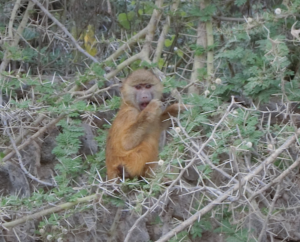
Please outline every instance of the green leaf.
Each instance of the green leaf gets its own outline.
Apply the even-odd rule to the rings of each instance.
[[[158,65],[159,69],[162,69],[163,66],[165,62],[166,61],[162,58],[161,57],[158,61]]]
[[[114,205],[118,207],[123,207],[125,203],[122,199],[117,198],[113,197],[112,197],[109,199],[112,205]]]
[[[172,44],[174,40],[175,36],[176,35],[172,35],[171,38],[172,39],[166,39],[165,41],[165,45],[166,47],[170,47]]]
[[[25,40],[26,39],[28,41],[33,39],[37,37],[38,37],[38,33],[35,28],[32,28],[29,27],[25,28],[22,34]]]
[[[203,55],[201,54],[205,53],[206,50],[205,49],[203,46],[199,45],[192,44],[190,47],[191,47],[191,48],[195,53],[195,55]]]
[[[135,14],[134,12],[129,12],[126,14],[127,13],[122,13],[118,15],[118,20],[121,25],[126,29],[129,30],[130,28],[130,20],[131,22],[134,18]]]
[[[211,16],[216,12],[216,8],[215,5],[212,4],[208,6],[201,10],[197,8],[193,8],[190,12],[191,17],[192,16],[199,17],[201,22],[202,21],[205,22],[211,20]]]
[[[134,19],[135,15],[135,13],[131,11],[127,13],[128,20],[131,21]]]
[[[239,7],[246,3],[248,1],[246,0],[235,0],[235,5]]]
[[[177,48],[176,53],[179,57],[183,57],[184,54],[182,50],[178,49]]]
[[[5,156],[6,155],[2,152],[0,152],[0,163],[2,160]]]
[[[206,177],[207,175],[207,177],[211,174],[212,170],[209,165],[201,165],[197,166],[198,170],[202,172]]]
[[[188,14],[184,11],[180,11],[180,16],[182,17],[186,17],[187,15]]]

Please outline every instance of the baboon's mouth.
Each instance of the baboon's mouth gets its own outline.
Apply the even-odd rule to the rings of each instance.
[[[149,103],[150,102],[144,102],[140,104],[140,106],[141,110],[145,109]]]

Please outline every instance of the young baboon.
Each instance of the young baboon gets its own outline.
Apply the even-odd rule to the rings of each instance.
[[[123,169],[127,177],[131,178],[137,176],[146,176],[149,168],[155,165],[146,163],[157,161],[158,155],[160,134],[164,129],[168,127],[168,121],[169,115],[176,116],[182,107],[178,104],[173,104],[167,107],[165,111],[162,111],[161,99],[163,88],[161,81],[149,70],[140,69],[133,72],[124,82],[121,90],[122,102],[120,109],[113,123],[108,135],[106,150],[106,159],[107,175],[109,180],[118,177],[122,177]]]

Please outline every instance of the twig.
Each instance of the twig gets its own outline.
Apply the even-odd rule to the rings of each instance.
[[[275,203],[279,197],[281,188],[281,183],[280,185],[281,179],[279,183],[277,186],[276,192],[270,207],[268,213],[267,217],[265,218],[264,223],[259,236],[258,241],[258,242],[262,242],[262,240],[264,236],[266,233],[267,225],[270,217],[274,209]]]
[[[93,95],[99,94],[100,93],[105,92],[111,89],[112,88],[120,86],[119,84],[114,84],[110,86],[105,88],[101,89],[98,90],[93,93],[91,93],[87,94],[86,96],[84,91],[78,91],[71,93],[74,94],[78,94],[83,95],[83,96],[76,98],[80,100],[85,99]]]
[[[115,232],[117,228],[117,226],[120,220],[122,213],[122,209],[123,208],[119,207],[116,212],[114,220],[109,231],[109,239],[108,237],[107,242],[112,242],[116,241],[115,237],[116,233]]]
[[[118,74],[121,70],[135,61],[138,60],[147,61],[145,62],[151,63],[150,59],[149,61],[150,46],[153,39],[156,26],[161,15],[161,13],[156,10],[154,10],[151,18],[146,28],[145,28],[136,35],[131,38],[127,43],[123,45],[112,55],[105,60],[105,62],[108,61],[113,60],[125,51],[126,48],[137,41],[140,37],[146,36],[146,40],[144,45],[142,51],[132,56],[125,61],[119,64],[116,68],[116,69],[110,72],[106,75],[106,79],[109,79],[113,77]],[[83,92],[76,92],[76,94],[87,95],[94,92],[97,88],[98,84],[95,84],[87,90]],[[159,7],[159,9],[162,5],[162,0],[156,0],[155,5]],[[74,87],[71,91],[74,93]]]
[[[239,189],[240,184],[238,183],[231,188],[221,196],[216,199],[197,212],[188,219],[184,221],[179,225],[165,235],[160,238],[157,242],[163,242],[167,241],[175,235],[194,223],[195,221],[199,220],[202,216],[208,212],[217,205],[223,202],[229,196],[235,191]],[[270,164],[274,162],[277,157],[296,140],[300,133],[300,129],[298,129],[295,134],[288,138],[286,142],[282,145],[271,155],[266,159],[258,166],[251,172],[242,179],[241,184],[242,185],[244,185],[265,168]]]
[[[297,21],[292,25],[291,32],[292,36],[294,37],[299,41],[300,41],[299,34],[300,34],[300,30],[298,29],[297,31],[295,28],[296,23],[297,25]]]
[[[110,0],[107,0],[107,12],[110,14],[112,14],[112,10],[110,2]]]
[[[106,62],[111,61],[116,59],[119,56],[130,46],[135,43],[141,38],[142,38],[147,35],[148,30],[148,26],[147,26],[138,33],[132,37],[124,44],[119,48],[110,56],[106,59],[103,61]]]
[[[237,22],[243,22],[245,21],[244,18],[237,18],[227,17],[217,16],[213,16],[214,19],[222,21],[226,21]]]
[[[80,203],[84,202],[88,202],[96,198],[98,194],[94,194],[86,197],[80,198],[79,198],[74,202],[69,202],[61,204],[51,208],[45,209],[39,212],[29,215],[23,217],[19,219],[14,220],[10,222],[2,223],[2,226],[5,228],[10,228],[28,221],[29,220],[37,219],[42,217],[43,216],[61,211],[72,207]]]
[[[17,146],[22,140],[24,136],[25,138],[30,131],[31,131],[30,128],[32,125],[33,129],[37,127],[43,120],[45,117],[45,116],[40,114],[36,119],[31,125],[31,126],[28,127],[28,130],[26,130],[20,135],[16,138],[15,143]],[[6,155],[12,151],[10,150],[12,149],[8,148],[4,151],[5,156]]]
[[[210,161],[210,160],[207,156],[203,150],[200,154],[196,151],[199,149],[199,145],[196,144],[193,140],[187,133],[178,121],[177,125],[178,124],[182,131],[185,135],[185,139],[181,138],[181,142],[185,144],[187,148],[189,146],[185,140],[189,140],[191,142],[195,149],[194,149],[191,147],[188,149],[192,152],[205,164],[207,164],[214,170],[218,172],[223,176],[227,178],[230,182],[232,181],[239,184],[242,178],[241,174],[238,175],[238,180],[234,177],[228,174],[228,173],[221,169]],[[262,201],[267,207],[268,203],[266,202],[266,198],[260,194],[259,194]],[[254,193],[249,186],[248,187],[247,185],[245,189],[251,194],[253,194]],[[237,198],[233,196],[231,198],[230,196],[227,200],[231,201],[235,201],[238,199]],[[220,193],[220,191],[219,191],[215,193]],[[242,194],[241,191],[240,194]]]
[[[29,138],[23,143],[17,147],[17,150],[20,150],[28,146],[32,140],[38,137],[45,132],[53,125],[54,125],[60,121],[64,116],[65,118],[65,114],[61,114],[61,115],[49,123],[45,126],[43,127],[37,132]],[[5,162],[11,158],[12,158],[16,151],[14,150],[13,150],[5,156],[2,160],[2,162]]]
[[[115,70],[112,71],[105,75],[106,79],[108,79],[112,78],[118,74],[121,70],[132,63],[137,60],[142,59],[141,56],[141,52],[132,56],[125,61],[118,65]],[[94,85],[87,90],[83,91],[74,91],[75,89],[75,87],[70,90],[70,94],[71,93],[79,95],[86,95],[93,94],[98,87],[98,85],[96,82]]]
[[[15,4],[14,3],[14,8],[13,8],[9,22],[8,29],[9,39],[12,40],[13,40],[13,25],[15,18],[17,12],[20,6],[21,0],[17,0]]]
[[[300,162],[300,156],[294,163],[281,173],[278,177],[274,179],[268,184],[264,185],[264,187],[254,193],[249,199],[249,201],[250,201],[258,195],[262,194],[262,193],[268,189],[273,185],[279,182],[285,177],[290,174],[291,170],[297,168],[299,166]]]
[[[153,13],[149,22],[148,27],[147,25],[148,30],[147,34],[145,38],[145,42],[141,52],[142,58],[143,60],[148,62],[151,63],[151,62],[149,59],[151,47],[151,44],[153,40],[156,28],[161,16],[161,12],[155,9],[154,9]],[[155,5],[156,7],[160,9],[162,6],[163,0],[156,0]]]
[[[99,63],[99,61],[94,57],[87,52],[80,46],[72,35],[66,28],[66,27],[57,20],[38,0],[30,0],[33,2],[51,19],[56,25],[58,25],[71,40],[77,49],[83,54],[94,62],[97,63]]]
[[[235,200],[238,200],[242,194],[242,189],[241,182],[242,176],[240,172],[238,164],[236,159],[237,159],[236,155],[237,151],[236,153],[236,149],[233,145],[231,148],[230,146],[230,152],[233,168],[234,170],[237,174],[238,181],[239,187],[239,191],[238,198]]]
[[[235,104],[234,97],[232,97],[232,99],[231,103],[227,108],[226,112],[216,125],[215,125],[209,138],[200,146],[198,151],[197,154],[200,154],[207,145],[213,138],[219,126],[223,123],[225,118],[227,117],[230,112],[233,105]],[[183,168],[177,177],[170,185],[166,190],[166,192],[163,194],[167,194],[167,191],[174,186],[181,178],[187,169],[193,165],[196,160],[197,159],[193,159],[192,161]],[[165,202],[166,204],[166,201]]]
[[[206,56],[204,54],[200,55],[196,55],[194,56],[193,69],[192,74],[191,72],[190,82],[195,83],[199,83],[198,72],[199,69],[204,68],[206,60]],[[201,21],[199,21],[197,29],[197,36],[196,45],[205,48],[207,47],[207,41],[205,24]],[[193,93],[198,94],[200,93],[200,89],[195,85],[188,87],[188,93]],[[200,1],[200,8],[202,11],[205,7],[205,1]]]
[[[28,21],[29,16],[29,12],[33,9],[34,4],[31,2],[29,2],[29,3],[24,14],[21,22],[17,30],[17,35],[14,36],[13,41],[11,45],[13,47],[17,46],[19,42],[20,38],[20,37],[22,34],[26,24]],[[8,51],[5,51],[5,53],[0,66],[0,73],[4,71],[7,65],[10,60]],[[0,104],[1,105],[2,101]]]
[[[1,115],[1,119],[4,125],[7,129],[5,130],[7,134],[9,137],[11,143],[17,156],[20,166],[25,175],[26,175],[33,180],[37,182],[46,186],[50,186],[54,187],[56,186],[55,182],[54,184],[46,182],[43,181],[39,179],[34,176],[29,172],[26,169],[23,163],[21,154],[19,153],[18,148],[17,148],[15,143],[10,132],[10,128],[8,126],[7,121],[5,116]]]
[[[161,32],[160,36],[158,40],[156,50],[153,59],[153,63],[157,63],[158,62],[162,52],[164,46],[165,40],[165,38],[168,32],[170,25],[170,16],[167,16],[166,21]],[[177,10],[179,3],[179,1],[177,0],[175,1],[174,1],[172,6],[171,11],[175,11],[174,12]]]

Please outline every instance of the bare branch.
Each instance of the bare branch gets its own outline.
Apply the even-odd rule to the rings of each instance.
[[[56,185],[54,182],[53,184],[51,183],[45,182],[35,177],[30,173],[27,171],[23,163],[21,154],[20,153],[14,141],[10,132],[10,130],[7,123],[7,117],[6,117],[3,115],[1,115],[1,119],[2,121],[4,126],[7,127],[6,132],[8,135],[11,143],[17,156],[20,166],[25,175],[26,175],[33,180],[37,182],[46,186],[48,186],[55,187]]]
[[[60,23],[49,11],[37,0],[30,0],[33,2],[51,19],[56,25],[58,25],[71,40],[77,49],[83,54],[94,62],[96,63],[100,62],[98,60],[87,52],[80,46],[72,35],[66,28],[63,24]]]
[[[52,126],[59,122],[64,116],[65,118],[65,114],[61,114],[60,116],[53,120],[45,126],[43,127],[37,132],[29,138],[23,143],[17,147],[17,150],[19,150],[23,149],[29,145],[31,141],[31,140],[35,139],[41,135],[45,132]],[[14,150],[13,150],[5,156],[2,160],[4,162],[12,158],[16,151]]]
[[[167,241],[171,238],[176,234],[180,232],[187,227],[191,225],[196,221],[200,219],[201,217],[202,216],[208,212],[217,205],[221,203],[235,191],[239,189],[240,185],[243,185],[250,180],[265,168],[265,167],[274,162],[277,157],[294,142],[299,135],[300,133],[300,129],[298,129],[296,133],[287,139],[287,141],[276,150],[275,150],[273,154],[271,155],[252,171],[248,174],[242,179],[241,184],[238,183],[236,184],[221,196],[216,199],[197,212],[188,219],[184,221],[179,225],[165,235],[160,238],[157,242],[162,242]]]

